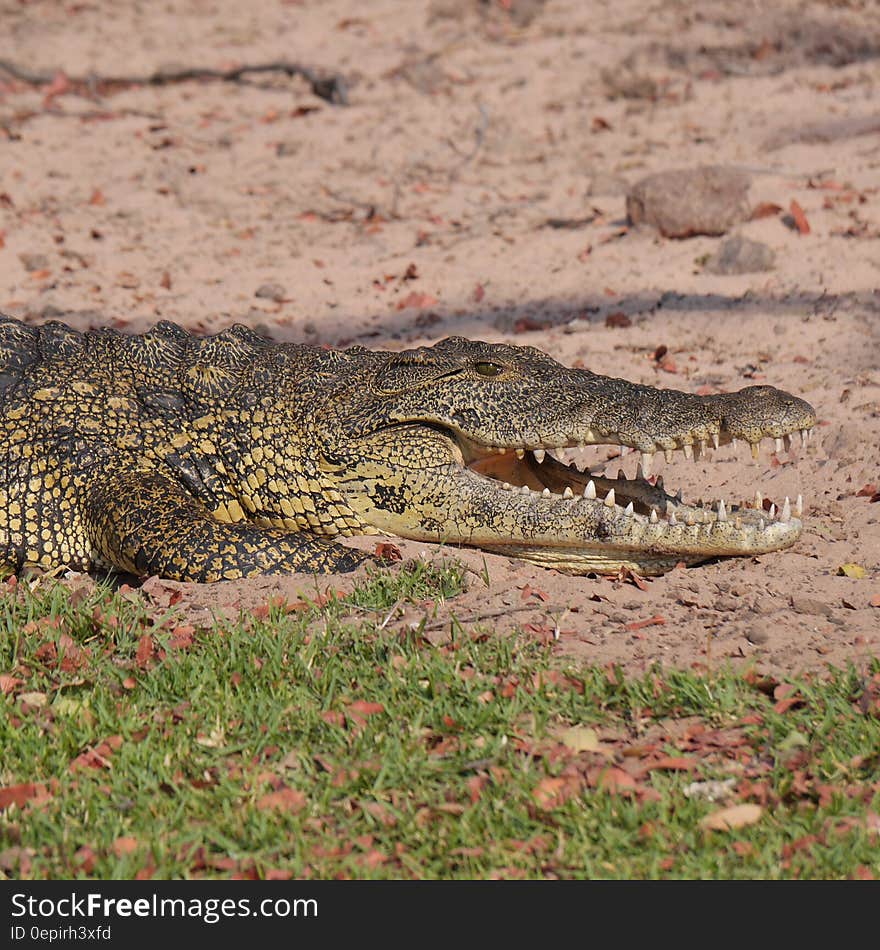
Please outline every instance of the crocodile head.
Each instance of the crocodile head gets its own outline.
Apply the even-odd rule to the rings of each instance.
[[[680,562],[695,563],[720,556],[755,555],[790,546],[801,533],[801,501],[786,502],[781,510],[717,503],[709,507],[690,505],[649,477],[654,453],[682,451],[688,456],[738,440],[749,443],[754,454],[765,436],[787,446],[793,434],[805,441],[816,420],[814,409],[803,400],[768,386],[752,386],[734,393],[702,396],[650,387],[565,367],[537,349],[449,338],[429,348],[375,355],[364,365],[362,349],[338,355],[359,369],[356,385],[349,384],[342,415],[338,406],[321,428],[323,474],[367,527],[413,539],[472,545],[573,573],[613,573],[625,567],[643,574],[660,574]],[[628,446],[642,454],[636,478],[591,476],[571,456],[591,443]]]

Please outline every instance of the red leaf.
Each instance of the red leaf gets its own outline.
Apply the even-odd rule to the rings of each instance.
[[[155,652],[155,648],[151,634],[143,634],[139,640],[136,655],[136,662],[138,667],[142,669],[148,666]]]
[[[478,303],[482,301],[485,295],[485,290],[482,284],[477,283],[472,294],[472,298],[473,302]]]
[[[856,497],[870,497],[874,495],[878,492],[877,484],[869,483],[863,486],[860,490],[855,493]]]
[[[89,205],[96,206],[101,206],[106,204],[106,199],[101,190],[97,188],[95,188],[92,193],[88,202]]]
[[[798,202],[792,199],[790,206],[790,211],[796,227],[800,234],[805,235],[810,233],[810,227],[805,214]]]
[[[753,220],[776,215],[782,212],[782,207],[776,204],[769,202],[764,202],[757,205],[751,212],[750,219]]]
[[[256,807],[261,810],[273,810],[299,812],[307,805],[308,800],[306,795],[301,791],[287,787],[262,795],[256,802]]]
[[[872,597],[869,603],[871,607],[880,607],[880,594],[879,594]]]
[[[114,853],[119,857],[131,853],[137,849],[139,845],[138,839],[131,836],[122,836],[115,839],[111,847]]]
[[[696,766],[696,762],[692,759],[685,757],[679,757],[665,756],[653,762],[649,763],[645,766],[648,771],[658,770],[679,771],[688,771],[693,770]]]
[[[69,79],[63,71],[57,70],[51,82],[46,88],[43,103],[45,108],[51,107],[54,98],[66,94],[71,88],[71,84]]]
[[[8,694],[14,691],[18,685],[20,685],[25,681],[7,674],[0,674],[0,693]]]
[[[606,315],[605,322],[606,327],[615,328],[626,328],[632,326],[632,321],[624,312],[616,312]]]
[[[641,620],[633,621],[626,624],[626,629],[629,631],[635,631],[653,625],[662,625],[666,623],[665,618],[659,615],[652,616],[654,617]]]
[[[371,702],[363,700],[356,700],[348,707],[350,711],[366,716],[385,712],[385,708],[383,704],[375,702]]]
[[[598,779],[597,786],[611,793],[616,793],[628,791],[637,787],[637,782],[630,774],[621,768],[613,767],[601,770]]]
[[[20,809],[28,800],[33,800],[37,803],[44,801],[52,796],[45,784],[27,783],[0,788],[0,810],[7,808],[12,804],[16,804]]]
[[[378,542],[375,546],[374,552],[377,557],[384,560],[392,562],[401,561],[403,557],[399,547],[393,543],[389,542]]]
[[[424,309],[435,305],[439,302],[438,298],[426,293],[419,293],[414,291],[398,302],[395,309],[400,310],[408,308]]]
[[[526,316],[518,319],[514,325],[514,332],[518,334],[531,331],[538,331],[546,329],[546,324],[531,317]]]
[[[579,784],[577,780],[570,777],[546,777],[539,781],[532,794],[535,803],[543,810],[551,810],[561,806],[577,791]]]
[[[783,714],[791,708],[801,706],[805,703],[803,697],[797,696],[792,696],[778,701],[773,708],[777,714]]]

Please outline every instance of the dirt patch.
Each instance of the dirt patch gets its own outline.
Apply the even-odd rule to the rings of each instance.
[[[692,497],[750,499],[757,489],[774,502],[803,493],[807,508],[805,537],[788,552],[677,571],[644,585],[565,576],[471,551],[462,556],[491,577],[442,608],[504,630],[519,625],[573,658],[639,671],[651,665],[753,664],[777,675],[862,659],[880,648],[880,510],[867,486],[880,484],[880,211],[875,100],[880,76],[876,19],[870,3],[785,2],[760,23],[723,5],[565,2],[334,2],[177,4],[173,17],[159,4],[71,5],[4,3],[0,58],[53,80],[39,85],[0,69],[0,309],[32,320],[61,316],[78,327],[108,325],[139,331],[164,318],[210,333],[239,320],[282,340],[400,348],[454,334],[531,344],[602,373],[689,391],[730,389],[765,381],[809,399],[819,411],[817,437],[799,457],[763,454],[757,465],[725,448],[698,462],[656,466],[666,481]],[[765,209],[734,230],[774,252],[773,270],[720,276],[704,268],[723,238],[668,240],[625,224],[626,187],[652,173],[708,165],[736,166],[751,177],[750,207]],[[250,608],[269,597],[316,589],[315,578],[271,579],[185,591],[182,606]],[[197,66],[220,71],[280,61],[300,63],[308,75],[251,72],[234,81],[210,79],[103,87],[97,79]],[[315,85],[314,76],[343,77],[347,106]],[[596,460],[634,474],[636,458],[596,455]],[[407,556],[431,555],[426,545],[403,544]],[[844,563],[864,567],[862,578],[838,573]],[[317,579],[318,587],[344,588],[347,581]]]

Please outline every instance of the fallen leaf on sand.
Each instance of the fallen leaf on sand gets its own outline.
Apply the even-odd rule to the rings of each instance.
[[[866,576],[866,572],[865,568],[858,564],[854,563],[845,563],[838,568],[838,576],[846,576],[855,579],[861,579]]]

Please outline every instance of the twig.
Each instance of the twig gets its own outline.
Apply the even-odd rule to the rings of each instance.
[[[461,156],[460,161],[453,166],[449,173],[449,179],[454,178],[461,169],[475,158],[482,147],[489,124],[489,115],[487,110],[483,104],[479,103],[478,108],[480,116],[480,120],[475,132],[475,141],[470,151],[464,155],[452,139],[447,139],[448,143],[457,154]]]
[[[95,73],[85,77],[66,77],[68,92],[86,92],[93,96],[100,90],[107,91],[135,86],[160,86],[196,80],[215,80],[227,82],[240,82],[247,74],[278,72],[291,76],[302,76],[310,85],[314,95],[336,105],[348,105],[347,84],[340,74],[320,74],[308,67],[285,61],[278,61],[262,64],[247,64],[226,70],[196,67],[160,70],[145,76],[103,76]],[[57,72],[53,74],[33,71],[6,60],[0,60],[0,69],[12,77],[31,85],[50,85],[56,80]]]

